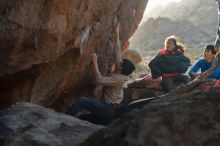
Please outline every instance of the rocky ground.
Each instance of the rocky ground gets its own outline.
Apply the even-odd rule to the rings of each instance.
[[[0,144],[3,146],[21,146],[25,145],[30,146],[70,146],[74,145],[85,146],[140,146],[176,146],[177,144],[181,146],[215,146],[220,145],[220,124],[219,126],[220,118],[220,87],[215,87],[208,89],[203,87],[203,83],[187,93],[176,92],[169,94],[164,94],[162,89],[156,88],[163,95],[155,97],[144,104],[143,108],[135,109],[122,115],[107,126],[107,127],[95,125],[89,123],[54,111],[40,106],[28,103],[18,103],[0,112]],[[136,89],[138,88],[146,91],[143,97],[151,96],[153,93],[156,94],[155,90],[156,85],[153,90],[145,85],[146,81],[142,82],[138,81],[131,84],[127,90],[133,89],[139,96],[143,93]],[[136,99],[132,98],[129,102]]]
[[[91,137],[79,146],[113,146],[117,144],[117,146],[174,146],[178,145],[183,146],[215,146],[220,145],[220,127],[219,123],[220,109],[220,89],[212,89],[210,90],[197,90],[185,95],[168,96],[157,99],[145,105],[143,109],[134,111],[121,117],[120,119],[115,121],[106,128],[94,133]]]

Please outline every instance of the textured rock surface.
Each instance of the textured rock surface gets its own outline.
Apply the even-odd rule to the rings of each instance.
[[[170,97],[166,97],[155,100],[146,105],[142,110],[138,111],[134,111],[122,117],[118,120],[114,122],[107,128],[99,131],[93,135],[83,144],[80,146],[113,146],[117,143],[117,146],[177,146],[175,145],[184,146],[215,146],[220,145],[220,124],[219,126],[220,118],[220,90],[218,87],[217,89],[205,90],[197,90],[190,93],[186,95],[181,95]]]
[[[163,88],[161,83],[161,79],[152,80],[154,79],[150,78],[152,77],[148,75],[144,77],[139,79],[134,80],[134,81],[129,84],[128,84],[126,88],[124,88],[124,97],[123,104],[127,104],[135,100],[146,98],[149,98],[159,96],[163,94],[165,94],[165,92]]]
[[[17,103],[11,107],[6,110],[0,111],[0,145],[3,146],[71,146],[75,146],[84,141],[90,135],[95,131],[104,127],[94,125],[63,114],[57,113],[54,111],[44,108],[40,106],[27,103]]]
[[[121,25],[120,30],[120,39],[123,45],[132,35],[140,22],[148,0],[96,0],[92,1],[88,0],[65,0],[61,1],[55,0],[1,0],[0,3],[0,57],[0,102],[1,106],[11,104],[18,101],[29,101],[54,108],[61,111],[65,106],[65,102],[70,102],[63,97],[75,98],[74,97],[91,94],[90,89],[92,89],[93,81],[89,66],[91,52],[97,52],[98,56],[100,69],[102,74],[107,74],[109,65],[112,61],[112,54],[113,50],[112,43],[112,37],[117,20],[119,20]]]

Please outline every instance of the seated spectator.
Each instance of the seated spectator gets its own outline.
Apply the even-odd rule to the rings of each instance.
[[[212,45],[208,45],[205,47],[204,54],[204,58],[200,58],[191,69],[190,68],[189,74],[192,78],[193,79],[197,78],[200,74],[201,73],[205,72],[206,70],[210,69],[211,65],[212,67],[213,60],[215,56],[216,52],[215,51],[215,47]],[[219,67],[207,78],[214,78],[218,80],[220,79],[220,67]],[[199,71],[200,69],[200,73],[196,73]]]
[[[161,76],[162,76],[162,83],[164,88],[166,92],[170,92],[171,90],[175,89],[175,84],[178,83],[182,83],[186,84],[190,81],[188,76],[184,75],[190,65],[190,60],[184,54],[184,46],[180,44],[178,44],[176,38],[171,36],[171,37],[166,38],[165,43],[165,49],[161,50],[158,54],[157,56],[156,56],[150,61],[149,66],[151,70],[152,78],[155,79]]]

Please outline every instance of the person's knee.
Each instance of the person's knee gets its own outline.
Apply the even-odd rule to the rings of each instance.
[[[84,97],[80,97],[76,99],[78,100],[74,101],[76,102],[74,103],[81,102],[79,103],[84,102],[88,101],[88,98]]]
[[[87,99],[86,97],[80,97],[78,98],[77,98],[75,102],[73,102],[71,106],[68,108],[72,108],[76,106],[81,106],[85,101],[86,103]]]
[[[170,92],[170,91],[174,90],[174,88],[169,86],[166,86],[165,89],[166,92]]]
[[[168,92],[172,91],[174,87],[174,83],[172,79],[168,78],[164,78],[162,82],[163,85],[166,92]]]
[[[114,118],[115,112],[111,111],[108,112],[108,113],[104,115],[105,119],[108,120],[112,120]]]

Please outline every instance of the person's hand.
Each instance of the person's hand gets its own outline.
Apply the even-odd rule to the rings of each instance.
[[[97,64],[97,54],[96,53],[92,53],[91,56],[91,60],[93,64]]]
[[[115,31],[114,38],[113,38],[115,43],[118,43],[119,41],[119,36],[120,30],[120,26],[119,21],[116,25]]]
[[[115,33],[119,35],[120,27],[120,23],[118,22],[116,26],[115,32],[117,32]]]

